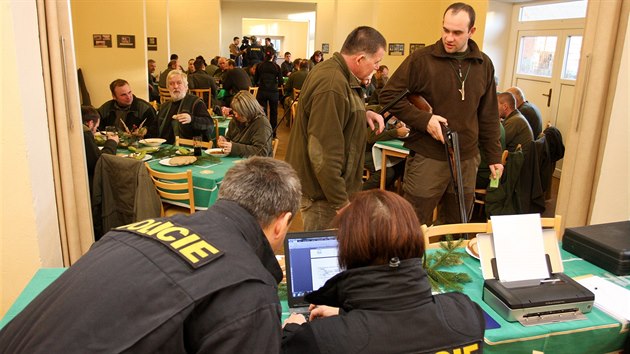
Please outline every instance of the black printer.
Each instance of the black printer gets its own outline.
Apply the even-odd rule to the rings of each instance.
[[[484,276],[483,299],[487,304],[507,321],[513,322],[517,321],[526,326],[573,320],[585,319],[584,313],[591,312],[594,300],[594,294],[571,278],[562,273],[563,268],[556,236],[554,230],[543,230],[546,256],[550,275],[547,279],[535,279],[512,282],[502,282],[498,277],[498,271],[496,266],[492,234],[478,234],[477,236],[483,276]]]

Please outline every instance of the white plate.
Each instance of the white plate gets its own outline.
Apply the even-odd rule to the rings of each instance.
[[[148,139],[143,139],[139,141],[139,143],[145,145],[153,147],[159,146],[165,142],[166,142],[166,139],[158,138],[150,138]]]
[[[474,238],[473,239],[469,241],[465,249],[466,249],[466,252],[472,257],[479,260],[480,258],[478,252],[478,247],[477,240],[478,239]]]
[[[186,154],[182,156],[189,156],[193,155],[194,151],[192,149],[188,149],[191,151],[187,154]],[[182,154],[178,149],[175,153],[175,154],[180,155],[182,155]]]
[[[152,155],[148,154],[145,154],[145,155],[142,160],[143,161],[147,161],[151,159],[152,159]],[[135,158],[129,155],[131,154],[127,155],[123,155],[123,157],[130,158]]]
[[[171,158],[169,158],[165,159],[159,160],[159,163],[162,165],[172,167],[176,167],[192,165],[195,161],[191,162],[190,164],[184,165],[171,165],[170,162]],[[189,156],[191,155],[186,155]]]
[[[221,148],[213,148],[205,150],[205,153],[212,156],[221,157],[225,157],[229,154],[223,152],[223,149]]]

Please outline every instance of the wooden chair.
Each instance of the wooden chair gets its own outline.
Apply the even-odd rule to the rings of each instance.
[[[189,92],[201,98],[205,103],[209,110],[209,112],[212,106],[211,102],[212,100],[212,96],[211,89],[209,88],[207,89],[189,89]]]
[[[486,223],[447,224],[428,227],[426,225],[422,225],[422,230],[426,248],[437,248],[443,236],[450,235],[467,234],[488,233],[492,233],[492,224],[490,220]],[[557,215],[553,218],[541,218],[541,225],[543,229],[549,228],[554,230],[559,241],[561,240],[561,216]]]
[[[166,88],[159,87],[160,102],[163,104],[164,103],[167,101],[171,100],[171,96],[169,90]]]
[[[296,119],[298,101],[294,101],[291,106],[290,126],[290,130],[291,129],[294,123],[295,117]]]
[[[164,201],[162,201],[162,216],[167,216],[179,213],[193,214],[195,210],[192,171],[188,170],[184,172],[174,173],[166,173],[157,171],[152,169],[146,161],[145,165],[154,184],[161,198],[166,199],[180,201],[189,201],[189,208],[180,207],[170,204],[169,203],[165,210]],[[177,193],[173,193],[173,191],[178,191]]]
[[[447,224],[428,227],[426,225],[422,225],[422,230],[425,244],[425,248],[438,248],[443,236],[450,235],[469,234],[473,234],[491,232],[491,227],[489,223],[469,223],[463,224]]]
[[[279,143],[279,139],[278,138],[274,138],[272,141],[272,157],[275,158]]]
[[[183,145],[188,146],[194,146],[194,141],[191,139],[179,138],[181,137],[177,136],[175,138],[175,146],[179,146]],[[212,140],[207,142],[203,141],[201,143],[201,147],[208,149],[212,148],[213,144]]]
[[[150,104],[154,109],[155,110],[157,111],[159,107],[157,102],[158,101],[154,100],[148,103],[150,103]]]
[[[299,97],[301,90],[296,88],[293,88],[292,92],[292,96],[293,100],[297,100]]]
[[[481,217],[483,214],[485,203],[485,196],[487,193],[487,189],[480,189],[476,188],[474,191],[474,203],[479,205],[479,216]],[[503,166],[505,166],[507,162],[507,158],[509,154],[508,150],[504,150],[502,154],[501,162]]]
[[[249,88],[249,92],[256,98],[257,97],[258,87],[254,87],[250,86]]]

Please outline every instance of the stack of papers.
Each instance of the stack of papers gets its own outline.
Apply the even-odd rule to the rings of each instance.
[[[510,282],[549,278],[550,274],[545,255],[545,250],[541,223],[539,214],[524,214],[520,215],[491,216],[494,244],[494,251],[496,259],[499,279],[502,282]]]
[[[598,276],[584,277],[586,278],[577,279],[577,282],[595,294],[595,306],[614,317],[621,320],[630,321],[630,290],[624,288]]]

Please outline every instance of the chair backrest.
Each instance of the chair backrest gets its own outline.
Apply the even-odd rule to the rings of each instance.
[[[191,139],[179,138],[181,137],[177,136],[175,138],[175,146],[179,146],[183,145],[188,146],[194,146],[194,141]],[[203,140],[201,143],[201,147],[208,149],[212,148],[213,144],[212,141],[204,142]]]
[[[561,230],[562,222],[562,218],[560,215],[556,215],[554,218],[548,217],[541,217],[541,225],[543,229],[552,229],[556,232],[556,237],[559,242],[562,238]],[[492,232],[492,228],[491,221],[488,221],[489,229],[488,227],[488,232]]]
[[[188,200],[190,213],[191,214],[195,212],[194,195],[193,187],[192,170],[186,170],[185,172],[171,173],[166,173],[157,171],[152,169],[146,161],[145,165],[154,184],[161,198],[172,200]],[[176,193],[171,192],[176,190]]]
[[[426,225],[422,225],[422,230],[426,248],[434,248],[439,247],[442,236],[464,234],[491,233],[492,231],[492,224],[490,220],[486,223],[447,224],[428,227]],[[561,238],[561,216],[557,215],[553,218],[541,218],[541,225],[543,229],[550,228],[556,232],[556,236],[559,241]]]
[[[292,97],[294,100],[297,99],[301,91],[300,89],[294,88],[293,87]]]
[[[163,103],[164,103],[167,101],[171,100],[171,96],[169,90],[166,88],[159,87],[160,102]]]
[[[291,129],[295,119],[296,118],[298,101],[297,100],[292,103],[291,108],[290,127]]]
[[[442,237],[448,235],[469,234],[473,234],[491,232],[491,226],[487,223],[460,223],[458,224],[451,224],[437,225],[429,227],[422,225],[422,230],[425,244],[425,248],[437,248],[442,240]]]
[[[275,158],[277,150],[279,144],[279,140],[278,138],[274,138],[272,141],[272,157]]]
[[[202,99],[206,104],[206,106],[210,108],[212,107],[211,102],[211,89],[209,88],[207,89],[189,89],[190,93],[195,95]]]
[[[258,87],[251,87],[250,85],[249,90],[249,91],[255,98],[257,97]]]

